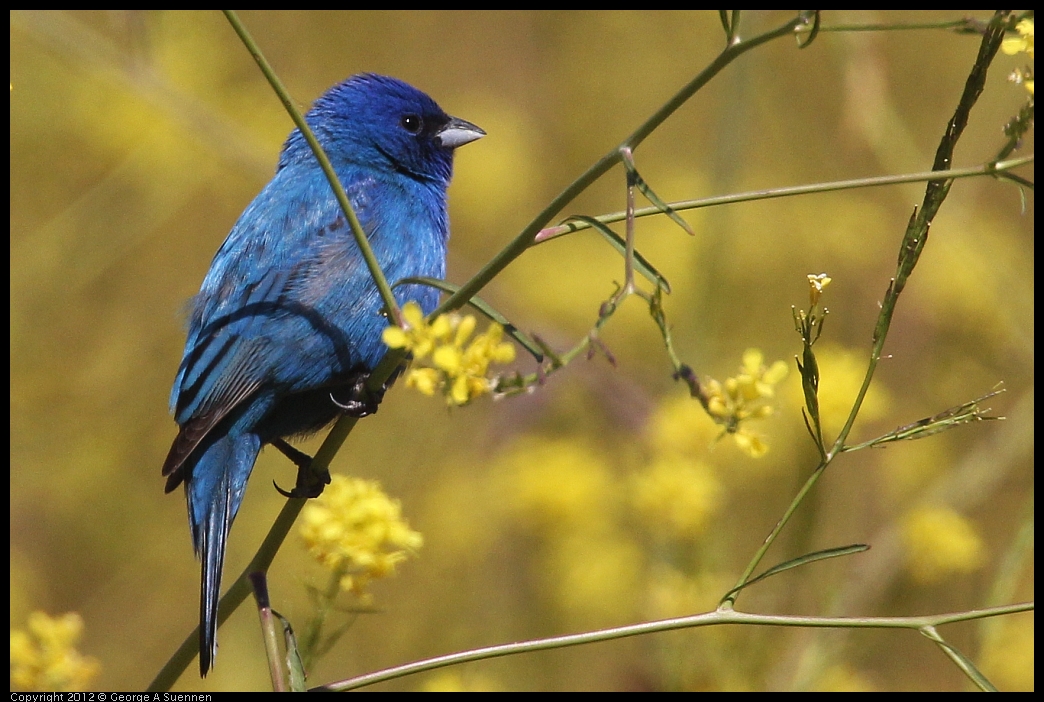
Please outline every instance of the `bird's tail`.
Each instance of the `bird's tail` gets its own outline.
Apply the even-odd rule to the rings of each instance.
[[[197,557],[201,560],[200,632],[200,676],[206,676],[212,666],[217,650],[218,607],[222,570],[228,533],[242,500],[246,483],[261,447],[260,439],[256,434],[247,433],[234,436],[226,435],[207,447],[191,470],[191,477],[185,482],[189,515]]]

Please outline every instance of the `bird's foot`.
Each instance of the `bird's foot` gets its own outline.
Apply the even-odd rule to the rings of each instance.
[[[294,488],[287,492],[273,482],[278,492],[288,498],[314,498],[321,495],[326,485],[332,481],[329,471],[325,469],[319,474],[312,467],[313,458],[292,446],[283,439],[276,439],[270,443],[291,460],[298,468],[297,480]]]
[[[361,418],[375,413],[388,387],[387,383],[375,392],[367,387],[368,374],[360,374],[349,384],[342,386],[338,390],[344,390],[344,397],[336,397],[334,392],[330,392],[330,400],[345,414],[352,417]]]

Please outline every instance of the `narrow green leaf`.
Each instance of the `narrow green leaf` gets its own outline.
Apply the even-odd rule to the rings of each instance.
[[[290,689],[293,693],[306,691],[306,674],[293,629],[288,620],[273,609],[272,614],[279,619],[283,628],[287,663],[290,674]]]
[[[538,362],[542,362],[544,357],[540,346],[527,335],[519,329],[504,316],[479,297],[475,296],[468,303],[488,318],[502,326],[505,332],[530,353]],[[455,293],[460,287],[442,280],[426,277],[408,277],[400,280],[393,284],[392,288],[407,284],[420,284],[435,288],[451,294]]]
[[[733,34],[732,25],[731,27],[730,17],[727,10],[721,9],[719,11],[719,18],[726,34],[727,40],[731,41]]]
[[[1003,388],[999,388],[968,402],[945,410],[937,414],[900,427],[888,433],[857,445],[843,446],[842,451],[855,450],[897,441],[921,439],[960,426],[978,421],[1002,420],[1004,417],[988,415],[989,408],[980,407],[980,403],[1003,392]]]
[[[654,206],[669,217],[691,236],[696,235],[689,225],[680,215],[655,193],[637,171],[633,159],[625,150],[620,150],[621,158],[632,182]]]
[[[595,218],[583,215],[572,215],[562,222],[577,221],[585,223],[595,229],[622,255],[626,255],[626,242],[608,226]],[[670,284],[663,275],[635,249],[634,253],[634,265],[636,270],[653,284],[667,292],[671,292]]]
[[[802,380],[802,386],[808,412],[811,420],[818,430],[821,426],[818,398],[819,373],[818,364],[811,344],[806,342],[803,349],[803,363],[798,364]]]
[[[771,576],[796,567],[822,560],[868,551],[870,546],[866,544],[854,544],[848,546],[833,548],[811,553],[786,561],[771,568],[760,575],[729,591],[722,599],[722,602],[745,588]]]

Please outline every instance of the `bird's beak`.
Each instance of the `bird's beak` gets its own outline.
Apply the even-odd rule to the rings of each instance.
[[[445,148],[453,149],[474,141],[486,135],[485,131],[473,124],[462,119],[451,117],[448,123],[435,134],[435,142]]]

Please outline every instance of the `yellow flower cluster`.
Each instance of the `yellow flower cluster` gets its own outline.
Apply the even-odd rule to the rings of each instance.
[[[676,453],[671,453],[660,457],[644,470],[633,475],[631,496],[634,508],[642,516],[650,529],[667,538],[692,538],[702,533],[723,502],[723,487],[709,467],[702,463]]]
[[[1034,54],[1034,19],[1022,19],[1016,26],[1017,36],[1004,39],[1001,48],[1004,53],[1010,55],[1014,55],[1021,52],[1025,52],[1032,58]]]
[[[615,486],[611,468],[603,455],[586,443],[564,439],[532,439],[519,441],[499,458],[494,472],[499,476],[498,489],[504,504],[514,504],[523,523],[552,532],[574,532],[592,525],[598,530],[605,526],[606,504],[612,503]]]
[[[986,633],[979,656],[979,668],[1000,690],[1016,692],[1032,692],[1035,688],[1035,625],[1033,613],[1027,613],[1013,617],[998,618]]]
[[[572,627],[608,625],[629,610],[638,587],[643,554],[625,519],[627,500],[626,482],[618,480],[609,456],[584,440],[533,436],[518,441],[499,456],[489,471],[492,489],[487,502],[492,509],[501,510],[520,528],[529,530],[544,545],[537,551],[535,573],[553,602]]]
[[[371,579],[386,577],[394,573],[395,566],[423,544],[422,536],[411,529],[402,517],[400,504],[386,495],[377,482],[334,475],[321,496],[309,502],[303,510],[301,533],[309,551],[322,565],[340,576],[341,589],[364,597],[366,586]]]
[[[768,450],[759,436],[741,425],[748,420],[764,418],[773,414],[773,407],[761,402],[774,396],[774,386],[786,377],[789,369],[783,361],[777,361],[767,368],[763,364],[763,353],[757,349],[748,349],[744,354],[740,373],[722,383],[711,378],[704,386],[707,410],[714,419],[725,427],[726,433],[733,435],[739,448],[753,457],[762,457]]]
[[[402,307],[403,317],[407,324],[406,328],[391,326],[385,329],[382,337],[385,344],[394,349],[404,349],[412,353],[414,361],[422,363],[423,367],[411,369],[406,376],[406,384],[429,396],[441,391],[450,405],[463,405],[475,398],[491,391],[495,381],[487,376],[490,363],[507,364],[515,359],[514,345],[502,341],[504,328],[493,322],[484,334],[480,334],[469,341],[476,327],[475,317],[444,313],[428,324],[418,304],[411,301]]]
[[[29,618],[27,631],[12,630],[10,642],[10,677],[13,690],[30,691],[84,691],[99,671],[99,664],[94,658],[82,656],[74,647],[83,632],[83,621],[77,613],[70,613],[53,618],[42,612],[33,612]]]
[[[902,536],[906,554],[906,564],[916,581],[926,584],[939,581],[954,573],[970,573],[981,567],[985,559],[984,543],[977,530],[967,519],[949,508],[924,506],[915,509],[905,516],[902,522]]]
[[[1001,48],[1004,53],[1010,55],[1015,55],[1019,53],[1026,53],[1031,60],[1034,56],[1034,19],[1023,19],[1017,23],[1016,28],[1017,36],[1009,37],[1003,40]],[[1012,75],[1012,81],[1023,84],[1032,97],[1034,93],[1034,82],[1033,71],[1030,66],[1023,69],[1016,69]]]

